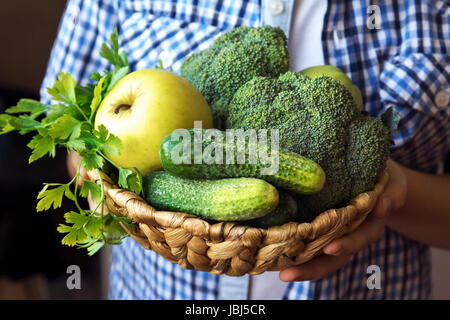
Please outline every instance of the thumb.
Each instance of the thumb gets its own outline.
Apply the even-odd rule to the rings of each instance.
[[[376,204],[372,212],[374,216],[379,218],[383,218],[390,214],[392,210],[391,198],[387,195],[382,194],[384,195],[381,195]]]
[[[389,181],[383,193],[377,203],[373,211],[375,216],[383,217],[394,211],[398,210],[404,206],[406,200],[407,188],[407,182],[405,173],[401,166],[392,160],[388,160],[387,164],[387,168],[389,175]]]

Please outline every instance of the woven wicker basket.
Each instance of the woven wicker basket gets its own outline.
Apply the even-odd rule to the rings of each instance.
[[[356,196],[346,207],[328,210],[320,214],[311,223],[297,223],[293,222],[280,226],[263,229],[241,226],[233,222],[223,222],[212,224],[194,215],[177,212],[157,211],[144,200],[134,193],[118,188],[106,174],[102,173],[107,204],[117,215],[130,218],[136,226],[134,230],[124,227],[133,239],[145,248],[157,252],[166,259],[186,269],[192,269],[209,272],[213,274],[225,274],[231,276],[240,276],[246,274],[258,274],[268,271],[278,271],[288,267],[306,262],[321,253],[323,247],[331,241],[350,232],[359,226],[373,208],[388,181],[388,175],[385,170],[373,190]],[[90,180],[99,183],[99,176],[94,172],[88,172]]]

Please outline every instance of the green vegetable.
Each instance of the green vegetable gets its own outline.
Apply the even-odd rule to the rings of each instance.
[[[288,72],[276,78],[256,77],[246,83],[237,91],[228,107],[226,124],[227,128],[258,129],[278,129],[280,136],[280,149],[295,152],[314,161],[322,167],[326,175],[326,183],[319,193],[307,196],[299,195],[299,211],[302,217],[311,219],[324,210],[341,205],[363,191],[367,191],[373,188],[381,171],[385,168],[391,143],[389,131],[378,118],[372,117],[357,109],[352,95],[347,88],[331,77],[321,76],[311,79],[300,73]]]
[[[260,228],[268,228],[274,226],[280,226],[286,223],[296,221],[297,219],[297,202],[295,198],[288,193],[279,190],[279,203],[277,207],[272,211],[262,217],[247,221],[246,225],[253,227]]]
[[[277,27],[266,26],[255,28],[246,26],[242,26],[233,29],[218,37],[212,46],[207,49],[189,56],[184,62],[181,68],[181,76],[193,83],[203,95],[212,109],[216,128],[220,128],[223,124],[223,110],[228,104],[239,87],[249,80],[256,76],[265,76],[274,77],[287,71],[289,67],[289,61],[287,47],[287,39],[283,31]]]
[[[251,178],[238,178],[211,180],[204,180],[186,179],[174,176],[164,171],[155,171],[143,176],[144,196],[146,201],[159,210],[168,210],[193,214],[198,215],[204,218],[219,221],[232,221],[247,220],[261,217],[274,209],[278,204],[278,192],[273,186],[263,180]]]
[[[61,73],[48,92],[54,103],[50,105],[45,105],[38,101],[27,99],[21,99],[16,106],[10,108],[0,115],[0,134],[15,131],[21,134],[34,133],[28,146],[32,151],[29,162],[33,162],[47,155],[54,158],[57,147],[78,152],[82,159],[75,175],[71,181],[65,184],[57,183],[46,183],[38,195],[37,212],[61,207],[63,198],[67,198],[75,202],[78,212],[69,212],[64,215],[66,223],[59,226],[58,231],[66,234],[62,240],[63,244],[86,248],[91,256],[105,244],[118,244],[128,235],[119,223],[124,223],[131,227],[130,220],[115,216],[107,207],[104,197],[103,180],[99,185],[83,178],[80,172],[81,165],[87,170],[109,171],[110,175],[119,177],[117,182],[120,187],[138,193],[142,193],[142,178],[138,171],[133,168],[121,168],[109,160],[104,154],[119,154],[122,145],[120,139],[109,133],[105,126],[101,126],[96,130],[94,126],[95,113],[103,98],[119,80],[129,72],[128,60],[124,52],[119,52],[117,30],[111,35],[110,44],[103,44],[100,54],[112,64],[112,72],[106,70],[103,76],[95,72],[91,78],[94,82],[83,85],[78,84],[69,73]],[[89,193],[98,206],[93,210],[82,210],[77,197],[87,197]],[[83,180],[83,186],[79,189],[79,183]]]
[[[302,70],[301,73],[307,76],[312,79],[322,75],[328,76],[333,78],[337,80],[349,90],[353,97],[356,105],[358,109],[363,110],[364,108],[362,95],[360,89],[355,85],[353,83],[351,79],[337,67],[329,65],[318,65],[320,66],[315,66]]]
[[[175,175],[186,178],[207,179],[222,178],[251,177],[265,180],[276,186],[301,194],[314,194],[321,190],[325,181],[325,174],[321,167],[314,162],[293,152],[273,150],[267,145],[258,143],[258,136],[254,130],[254,139],[245,137],[243,131],[240,137],[237,132],[233,135],[217,130],[191,129],[172,132],[163,139],[160,152],[163,169]],[[202,151],[201,157],[196,157],[197,145],[197,139]],[[186,136],[180,135],[187,132]]]

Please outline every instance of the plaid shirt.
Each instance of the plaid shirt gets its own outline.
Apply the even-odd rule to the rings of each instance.
[[[379,1],[381,17],[381,29],[371,29],[366,26],[368,1],[332,1],[328,2],[322,36],[325,63],[338,66],[362,89],[366,109],[374,116],[379,116],[389,105],[395,105],[402,117],[399,129],[394,138],[393,158],[405,166],[424,172],[437,173],[450,149],[449,67],[450,63],[450,12],[448,1],[426,0]],[[118,25],[121,48],[128,52],[132,70],[154,67],[160,58],[176,72],[188,54],[208,47],[217,36],[234,27],[241,25],[258,26],[262,24],[261,3],[257,0],[238,1],[188,0],[171,1],[129,0],[70,0],[62,19],[42,88],[42,101],[50,101],[44,88],[51,86],[60,71],[69,72],[83,84],[92,72],[105,69],[108,65],[99,55],[100,47]],[[315,282],[293,282],[288,285],[283,299],[430,299],[430,264],[428,247],[405,237],[387,228],[382,239],[356,254],[351,261],[331,276]],[[109,297],[115,299],[246,299],[249,276],[235,278],[184,269],[167,261],[154,252],[145,250],[129,237],[122,245],[113,247]],[[366,284],[368,278],[367,267],[371,265],[378,265],[381,270],[381,289],[369,290]]]

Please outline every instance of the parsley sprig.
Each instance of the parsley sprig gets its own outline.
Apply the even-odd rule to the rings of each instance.
[[[65,235],[62,240],[63,244],[87,249],[89,255],[93,255],[105,244],[119,244],[128,234],[121,225],[122,223],[132,228],[131,221],[127,218],[116,216],[106,204],[104,184],[101,178],[99,184],[84,179],[80,172],[82,166],[87,170],[96,170],[100,177],[100,170],[109,174],[121,188],[142,194],[142,176],[136,168],[122,168],[109,159],[107,155],[118,155],[122,146],[120,139],[109,132],[105,126],[101,125],[96,128],[94,122],[97,109],[106,95],[118,81],[130,72],[127,56],[125,52],[120,52],[117,28],[108,41],[101,48],[100,55],[111,63],[112,71],[106,70],[101,74],[97,72],[91,76],[92,83],[81,85],[68,73],[61,72],[53,86],[47,89],[53,103],[49,105],[30,99],[22,99],[14,106],[7,109],[4,114],[0,114],[0,134],[16,131],[21,135],[35,133],[28,145],[32,152],[28,160],[31,163],[45,156],[55,157],[57,147],[62,147],[69,151],[74,150],[81,156],[81,161],[73,178],[67,183],[45,183],[38,195],[37,212],[60,208],[64,198],[74,201],[78,212],[71,211],[64,214],[65,224],[60,224],[57,230]],[[79,197],[87,198],[88,194],[99,205],[93,210],[84,210],[78,202]],[[82,178],[83,182],[81,189],[79,185]]]

